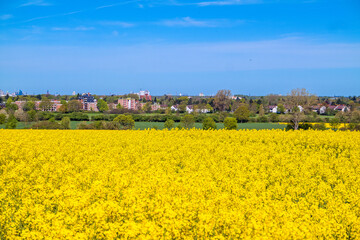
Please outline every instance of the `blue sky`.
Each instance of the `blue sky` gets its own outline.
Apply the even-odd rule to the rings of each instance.
[[[120,94],[147,88],[154,95],[170,94],[215,94],[218,89],[229,89],[238,94],[263,95],[271,93],[287,94],[292,88],[304,87],[319,95],[360,95],[360,1],[356,0],[195,0],[131,0],[127,1],[103,0],[84,1],[54,0],[0,0],[0,89],[11,91],[21,89],[29,94],[47,92],[69,94],[73,91],[103,94]]]

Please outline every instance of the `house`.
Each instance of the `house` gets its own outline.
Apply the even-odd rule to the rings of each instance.
[[[123,108],[127,109],[136,110],[138,109],[139,101],[135,100],[137,99],[129,98],[120,98],[122,99],[118,99],[118,104],[120,104]]]
[[[304,108],[300,105],[298,105],[298,108],[300,112],[303,112],[304,110]]]
[[[192,105],[188,105],[187,107],[186,105],[186,112],[189,114],[193,112],[193,106]]]
[[[26,101],[16,101],[14,102],[18,107],[19,109],[23,109],[23,108],[26,103]]]
[[[62,105],[60,100],[51,100],[49,101],[53,104],[52,105],[49,109],[45,109],[45,110],[40,108],[41,101],[35,101],[35,106],[36,110],[48,111],[55,112],[59,111],[59,110]]]
[[[98,111],[97,104],[97,100],[89,93],[83,93],[79,98],[80,101],[82,105],[82,109],[86,111]]]
[[[172,106],[171,107],[171,111],[178,111],[178,105],[174,105]]]
[[[333,109],[339,111],[346,112],[350,111],[350,107],[349,109],[346,105],[338,105]]]
[[[151,105],[151,110],[154,111],[161,109],[161,108],[160,104],[156,103]]]
[[[210,110],[206,108],[201,108],[203,109],[197,109],[196,112],[203,113],[209,113],[210,111]]]
[[[321,106],[319,109],[318,113],[321,114],[325,114],[326,112],[326,107],[325,106]]]
[[[267,108],[269,108],[269,112],[272,113],[277,113],[278,111],[278,107],[275,105],[271,105]]]
[[[140,92],[136,94],[140,96],[139,97],[140,100],[145,99],[147,101],[151,101],[152,99],[152,98],[149,91],[147,90],[143,91],[140,91]]]

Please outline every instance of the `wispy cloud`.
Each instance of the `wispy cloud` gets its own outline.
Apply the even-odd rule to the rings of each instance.
[[[190,17],[182,17],[184,18],[180,18],[169,20],[163,20],[156,23],[156,24],[171,27],[221,27],[232,26],[244,23],[245,21],[241,20],[231,21],[226,19],[222,19],[202,20],[197,20]]]
[[[100,9],[104,8],[113,7],[121,5],[124,5],[137,2],[140,2],[140,0],[131,0],[129,1],[124,1],[112,4],[99,6],[100,7],[96,7],[96,9]]]
[[[86,27],[80,26],[78,27],[73,28],[65,27],[54,27],[50,30],[57,31],[88,31],[96,29],[93,27]]]
[[[188,17],[184,17],[182,18],[171,20],[164,20],[157,23],[160,25],[162,25],[172,27],[178,27],[176,26],[183,27],[215,27],[214,22],[212,21],[202,21],[196,20],[192,18]]]
[[[104,25],[111,26],[115,26],[119,27],[126,28],[134,27],[135,25],[135,24],[127,22],[119,21],[102,21],[100,22],[99,23],[99,24]]]
[[[206,1],[195,3],[196,5],[201,6],[218,6],[235,5],[239,5],[254,4],[258,4],[263,2],[260,0],[222,0],[220,1]]]
[[[12,18],[13,16],[10,14],[3,14],[5,15],[0,15],[0,20],[7,20]]]
[[[31,22],[37,20],[45,19],[50,18],[63,16],[76,14],[88,11],[97,10],[105,8],[112,7],[116,6],[129,4],[141,1],[139,0],[132,0],[130,1],[120,2],[113,4],[109,5],[105,5],[94,8],[84,9],[57,14],[45,16],[42,16],[29,19],[22,21],[23,23],[27,22]],[[38,5],[39,6],[47,6],[51,4],[44,2],[43,0],[39,0],[37,1],[31,1],[21,5],[22,6]]]
[[[49,6],[53,4],[50,4],[52,3],[46,2],[43,0],[31,0],[29,1],[28,1],[20,5],[20,7],[33,6]]]
[[[23,20],[23,23],[27,22],[31,22],[37,20],[45,19],[50,18],[64,16],[71,15],[79,13],[84,12],[84,10],[81,10],[77,11],[73,11],[65,13],[58,14],[45,16],[37,17],[25,20],[24,22]]]

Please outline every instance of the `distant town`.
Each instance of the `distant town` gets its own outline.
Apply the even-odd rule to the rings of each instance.
[[[177,96],[166,94],[162,96],[157,96],[153,97],[148,90],[140,91],[136,93],[131,93],[123,95],[113,95],[109,96],[103,95],[93,95],[90,93],[76,93],[75,91],[70,95],[63,95],[55,94],[53,95],[48,92],[46,94],[28,95],[21,90],[11,93],[0,90],[0,106],[5,107],[5,102],[9,97],[13,98],[15,104],[21,109],[29,101],[34,101],[36,110],[40,110],[54,112],[67,112],[67,109],[63,106],[70,102],[75,100],[79,102],[79,110],[97,112],[106,110],[125,109],[136,111],[146,110],[154,112],[169,109],[177,113],[177,111],[191,113],[195,111],[203,113],[208,113],[217,108],[214,104],[214,96],[205,96],[202,92],[197,96],[183,96],[180,94]],[[272,113],[286,113],[292,110],[286,107],[284,96],[280,95],[272,94],[265,96],[229,95],[228,98],[236,103],[240,101],[244,103],[248,102],[251,110],[255,113],[259,106],[266,107],[265,112]],[[334,115],[337,111],[348,112],[359,103],[359,96],[339,97],[318,97],[316,104],[311,107],[312,111],[321,114]],[[49,100],[49,104],[40,104],[45,100]],[[229,108],[224,110],[230,110],[233,104],[229,104]],[[299,105],[300,111],[303,111],[303,107]],[[103,106],[106,101],[107,107]],[[186,99],[186,107],[184,104]],[[102,102],[99,104],[99,99]],[[280,108],[278,105],[280,102]]]
[[[186,114],[190,115],[194,122],[202,123],[205,118],[210,118],[216,123],[224,123],[226,118],[233,118],[238,123],[252,122],[257,123],[288,123],[292,128],[297,129],[302,127],[304,123],[331,123],[335,126],[341,123],[352,123],[356,124],[360,122],[360,96],[339,96],[335,97],[327,96],[318,96],[311,94],[305,89],[294,89],[287,95],[270,94],[265,96],[251,96],[236,94],[232,94],[230,90],[219,90],[215,96],[205,96],[202,92],[195,96],[170,95],[166,94],[162,96],[152,96],[149,90],[142,90],[136,93],[131,93],[120,95],[98,95],[89,93],[78,93],[74,92],[70,95],[51,94],[48,90],[47,94],[27,95],[21,90],[11,93],[0,90],[0,113],[3,119],[2,124],[12,118],[17,121],[36,123],[43,121],[59,121],[66,117],[71,121],[112,121],[119,115],[124,114],[131,117],[135,122],[165,122],[170,119],[175,122],[181,122]]]

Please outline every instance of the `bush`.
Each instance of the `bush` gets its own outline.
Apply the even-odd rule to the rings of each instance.
[[[335,117],[330,120],[330,124],[333,129],[337,129],[340,125],[340,119],[336,117]]]
[[[231,117],[227,117],[226,119],[225,117],[224,124],[224,128],[227,130],[236,130],[238,126],[237,127],[237,122],[236,118]]]
[[[164,127],[170,130],[170,129],[174,127],[175,123],[174,120],[170,119],[166,120],[166,122],[164,123]]]
[[[50,112],[44,111],[41,111],[37,112],[37,119],[40,121],[48,120],[53,117],[54,117],[54,114]]]
[[[62,119],[60,123],[64,128],[65,129],[70,129],[70,118],[69,117],[66,117],[62,118]]]
[[[268,122],[268,118],[265,116],[262,116],[258,117],[258,122],[264,122],[262,123]]]
[[[30,121],[31,122],[32,121],[36,121],[36,116],[37,114],[35,110],[31,110],[27,112],[29,122]]]
[[[189,114],[185,115],[182,119],[181,117],[181,125],[183,128],[190,129],[194,127],[195,121],[194,117],[195,116]]]
[[[326,130],[326,127],[324,123],[317,123],[319,124],[314,124],[313,127],[314,129],[321,130]]]
[[[135,121],[133,119],[130,115],[119,115],[112,121],[119,123],[119,128],[117,129],[121,129],[125,130],[129,129],[133,129],[135,125]]]
[[[0,124],[4,124],[6,121],[6,115],[4,114],[0,114]]]
[[[81,122],[77,127],[77,128],[82,130],[89,129],[94,129],[94,125],[90,124],[88,124],[85,122]]]
[[[48,121],[43,121],[35,123],[30,127],[33,129],[64,129],[64,126],[56,122]]]
[[[18,122],[14,115],[10,115],[8,118],[6,123],[5,126],[6,129],[16,129],[17,123]]]
[[[269,117],[270,122],[279,122],[279,118],[278,114],[274,113],[271,113]]]
[[[69,118],[73,121],[89,121],[89,118],[87,114],[78,112],[74,112],[70,114],[69,113]]]
[[[213,130],[217,129],[217,127],[215,121],[212,119],[214,118],[208,117],[206,118],[205,118],[202,125],[203,125],[203,130]]]
[[[301,123],[303,124],[299,124],[298,130],[302,129],[305,130],[314,129],[312,125],[308,123]],[[286,128],[285,130],[294,130],[294,123],[289,123]]]

